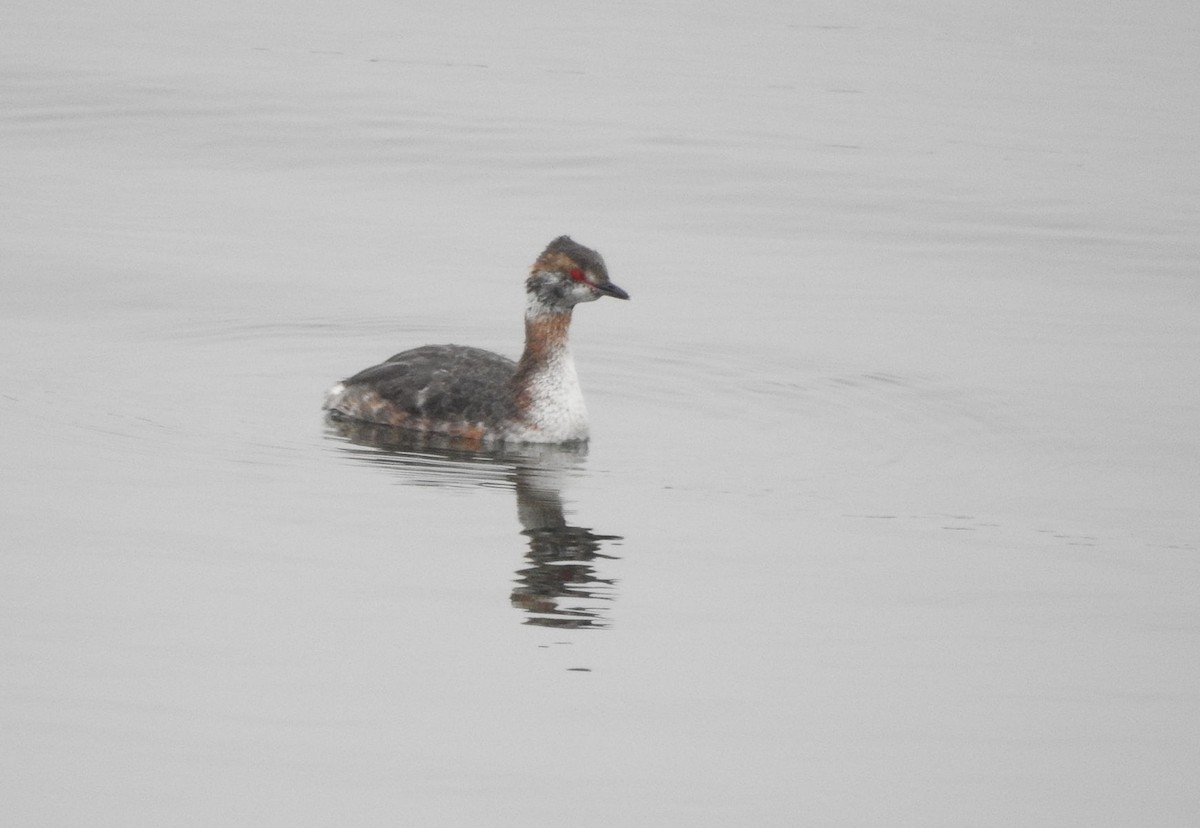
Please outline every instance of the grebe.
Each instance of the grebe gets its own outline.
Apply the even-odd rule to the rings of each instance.
[[[564,235],[553,240],[534,262],[526,282],[525,347],[518,363],[483,349],[457,345],[428,345],[402,352],[335,385],[328,393],[323,407],[333,416],[386,425],[478,443],[504,442],[565,443],[588,439],[587,415],[567,337],[574,305],[608,296],[628,300],[629,294],[611,282],[601,255]]]

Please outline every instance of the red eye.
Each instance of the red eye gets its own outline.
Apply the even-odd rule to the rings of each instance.
[[[573,281],[581,282],[585,281],[585,277],[583,271],[578,268],[572,268],[569,273],[569,274]]]

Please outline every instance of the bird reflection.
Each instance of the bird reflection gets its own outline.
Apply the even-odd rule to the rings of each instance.
[[[587,453],[586,445],[520,445],[485,451],[448,438],[420,434],[391,427],[330,417],[326,419],[329,435],[347,442],[340,449],[365,462],[386,465],[416,485],[500,485],[515,490],[518,516],[528,543],[527,566],[517,571],[510,602],[526,613],[524,624],[563,629],[600,629],[610,625],[607,610],[616,596],[615,579],[599,577],[594,563],[618,558],[601,551],[622,537],[593,533],[590,528],[567,525],[561,492],[567,476],[581,468]]]

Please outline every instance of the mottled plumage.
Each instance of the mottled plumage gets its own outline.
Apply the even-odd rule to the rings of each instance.
[[[554,239],[534,264],[526,284],[527,295],[525,348],[519,363],[483,349],[457,345],[427,345],[400,353],[333,386],[324,406],[334,416],[477,441],[569,442],[587,439],[587,417],[567,339],[573,306],[608,295],[627,300],[628,295],[610,281],[601,255],[564,236]]]

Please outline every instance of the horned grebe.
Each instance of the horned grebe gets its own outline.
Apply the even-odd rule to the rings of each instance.
[[[597,252],[562,235],[551,242],[534,263],[526,283],[525,348],[518,362],[479,348],[456,345],[429,345],[402,352],[335,385],[328,393],[324,405],[331,415],[483,443],[507,441],[561,443],[588,439],[587,414],[568,342],[568,331],[574,305],[608,296],[628,300],[629,295],[610,281],[603,259]]]

